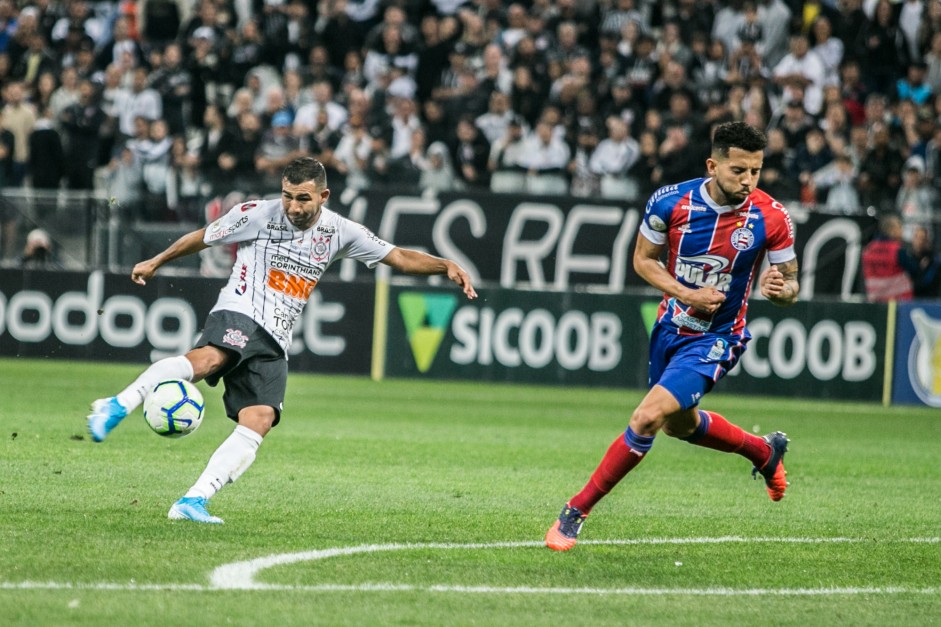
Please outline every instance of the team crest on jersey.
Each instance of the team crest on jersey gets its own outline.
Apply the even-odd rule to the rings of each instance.
[[[754,233],[749,228],[738,228],[731,234],[731,244],[736,250],[743,251],[747,250],[753,246],[755,239]]]
[[[227,333],[222,340],[224,343],[244,349],[249,338],[240,330],[236,329],[227,329]]]
[[[648,223],[651,229],[657,232],[665,232],[667,229],[667,225],[658,215],[652,214],[648,219]]]
[[[327,236],[325,237],[321,235],[313,241],[313,246],[311,250],[311,258],[315,261],[320,262],[324,260],[328,254],[331,237]]]

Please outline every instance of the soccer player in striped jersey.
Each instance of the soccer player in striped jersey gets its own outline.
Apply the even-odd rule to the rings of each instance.
[[[659,189],[648,201],[633,260],[634,269],[648,283],[664,293],[650,341],[649,390],[631,416],[627,430],[613,441],[584,488],[568,501],[544,540],[549,548],[559,551],[571,550],[590,510],[630,471],[644,459],[659,431],[700,446],[741,454],[753,464],[753,476],[761,475],[773,502],[782,499],[788,484],[782,461],[789,441],[780,431],[758,438],[716,414],[699,408],[702,398],[736,363],[750,338],[746,325],[747,302],[755,275],[767,255],[769,266],[758,278],[760,293],[775,305],[788,306],[797,302],[799,287],[792,223],[784,207],[757,187],[767,141],[764,133],[741,122],[733,122],[717,126],[706,165],[708,176]]]
[[[374,268],[379,262],[411,275],[446,275],[470,300],[478,296],[466,271],[453,261],[387,243],[365,228],[323,206],[330,196],[323,164],[313,158],[301,157],[288,164],[283,173],[281,198],[240,203],[208,226],[183,236],[155,257],[138,263],[132,270],[131,279],[143,286],[166,262],[215,246],[237,244],[238,250],[228,283],[223,287],[195,347],[184,355],[158,360],[116,396],[95,400],[87,421],[92,440],[100,442],[141,403],[157,383],[168,379],[205,380],[212,387],[225,380],[223,400],[228,417],[237,423],[233,433],[219,446],[194,484],[167,512],[170,519],[219,524],[224,520],[207,512],[207,501],[223,487],[237,479],[251,466],[264,436],[280,422],[288,374],[287,356],[292,343],[293,329],[319,280],[330,265],[345,258],[354,259]]]

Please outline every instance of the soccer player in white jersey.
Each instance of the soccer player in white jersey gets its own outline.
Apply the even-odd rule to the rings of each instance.
[[[143,286],[165,263],[215,245],[238,243],[237,257],[229,279],[207,319],[204,330],[195,347],[186,354],[155,362],[118,395],[93,401],[87,425],[93,441],[99,442],[142,402],[150,389],[167,379],[206,380],[212,387],[225,378],[223,399],[227,415],[238,424],[232,434],[219,446],[196,482],[169,510],[168,518],[220,524],[224,520],[207,512],[206,502],[225,485],[235,481],[252,464],[263,438],[279,422],[288,378],[287,351],[291,344],[293,327],[321,276],[332,263],[343,258],[357,259],[373,269],[380,262],[402,272],[419,275],[447,275],[471,300],[478,296],[466,271],[453,261],[395,246],[378,238],[365,227],[343,217],[323,206],[330,196],[323,164],[306,156],[293,161],[283,171],[281,199],[242,203],[208,226],[183,236],[155,257],[139,263],[132,269],[131,280]]]

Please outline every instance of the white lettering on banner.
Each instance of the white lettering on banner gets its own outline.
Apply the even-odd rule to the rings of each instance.
[[[56,335],[63,343],[75,345],[85,345],[91,342],[95,335],[96,318],[103,295],[103,277],[99,274],[89,276],[86,293],[78,292],[67,292],[58,297],[53,310],[53,326]],[[75,326],[69,324],[69,313],[73,311],[77,311],[82,313],[84,320],[83,324]]]
[[[112,296],[108,301],[99,320],[99,331],[103,340],[113,347],[132,347],[139,344],[144,330],[144,323],[146,316],[146,306],[139,298],[128,296]],[[130,320],[130,325],[125,327],[117,326],[116,321],[120,315]]]
[[[10,300],[8,306],[8,326],[10,334],[17,340],[25,342],[39,342],[50,334],[52,327],[51,315],[52,307],[51,299],[45,293],[33,291],[23,291],[14,295]],[[37,315],[37,322],[31,323],[24,320],[23,315],[27,311],[34,311]]]
[[[546,283],[541,262],[554,250],[556,241],[564,223],[564,215],[560,209],[553,205],[534,203],[521,203],[512,213],[504,238],[500,285],[506,288],[512,288],[518,284],[516,276],[516,262],[525,261],[530,286],[535,289],[545,289]],[[527,221],[537,221],[547,224],[547,231],[539,240],[520,240]]]
[[[555,279],[555,289],[566,289],[570,284],[570,275],[574,272],[597,274],[609,274],[609,288],[622,290],[625,270],[628,245],[618,246],[626,233],[628,243],[636,227],[639,214],[635,211],[628,211],[628,219],[621,220],[625,214],[621,209],[614,207],[575,205],[569,213],[559,240],[556,258]],[[574,255],[573,248],[582,224],[616,225],[622,224],[610,256],[598,255]]]
[[[811,299],[814,295],[818,261],[822,254],[829,254],[835,248],[830,242],[834,239],[844,239],[846,244],[840,296],[844,299],[850,298],[852,294],[862,247],[862,234],[857,222],[843,218],[837,218],[828,221],[815,230],[808,239],[803,251],[803,257],[801,261],[801,276],[800,283],[802,299]]]
[[[450,236],[450,229],[453,222],[460,217],[466,219],[470,227],[471,234],[478,239],[485,235],[487,226],[486,216],[478,204],[467,200],[461,200],[450,203],[442,210],[435,222],[432,231],[432,240],[437,251],[442,257],[448,258],[461,265],[470,276],[473,283],[481,283],[480,275],[477,268],[453,242]]]
[[[151,362],[168,357],[172,357],[184,353],[190,348],[197,329],[196,315],[189,303],[183,299],[163,297],[154,301],[148,309],[145,321],[145,326],[147,339],[154,348],[151,352]],[[168,330],[164,322],[176,319],[179,327],[175,330]]]
[[[526,312],[519,308],[509,308],[498,313],[490,308],[478,308],[467,306],[458,310],[453,318],[452,329],[455,341],[450,350],[450,358],[453,363],[461,365],[491,365],[494,359],[502,366],[513,368],[523,365],[532,368],[543,368],[555,360],[563,368],[572,371],[584,368],[598,372],[613,370],[620,362],[622,354],[621,340],[622,324],[620,318],[612,312],[594,312],[590,314],[577,310],[567,311],[557,321],[552,312],[541,308]],[[514,330],[517,338],[516,346],[511,342]]]
[[[794,379],[806,370],[818,381],[827,381],[840,377],[845,382],[859,382],[869,380],[876,371],[878,360],[875,352],[877,333],[872,324],[864,321],[847,321],[841,324],[833,320],[820,320],[808,331],[801,321],[791,318],[781,320],[776,324],[768,318],[757,318],[749,321],[748,328],[753,338],[740,361],[741,370],[754,378],[765,379],[774,376],[784,379]],[[767,355],[759,351],[760,339],[768,338]],[[736,375],[740,373],[737,367],[729,374]]]

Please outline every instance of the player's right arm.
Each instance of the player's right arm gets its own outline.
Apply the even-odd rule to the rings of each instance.
[[[640,235],[637,239],[637,243],[633,259],[633,266],[638,275],[653,287],[701,312],[708,314],[714,314],[725,299],[725,295],[720,291],[712,287],[706,287],[693,289],[684,285],[669,273],[660,261],[665,245],[657,244]]]
[[[133,267],[131,277],[134,282],[141,285],[145,285],[147,279],[153,277],[161,266],[168,262],[181,257],[192,254],[209,247],[204,241],[206,227],[182,236],[162,252],[150,259],[140,262]]]

